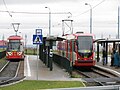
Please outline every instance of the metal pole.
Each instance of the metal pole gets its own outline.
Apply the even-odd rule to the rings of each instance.
[[[85,5],[89,5],[90,7],[90,33],[92,33],[92,6],[90,4],[86,3],[85,4]]]
[[[49,7],[49,37],[51,34],[51,12]]]
[[[97,61],[98,63],[100,59],[99,56],[99,43],[97,41]]]
[[[64,36],[65,27],[64,24],[64,20],[62,20],[62,29],[63,33],[62,31],[62,36]]]
[[[48,46],[48,57],[47,66],[49,69],[50,65],[49,66],[50,63],[50,56],[49,58],[50,50],[50,46]]]
[[[38,59],[39,61],[38,57],[39,49],[39,45],[37,43],[37,56],[36,67],[37,68],[36,71],[37,69],[36,73],[37,81],[38,79]]]
[[[44,7],[49,9],[49,37],[51,34],[51,11],[49,7]]]
[[[53,67],[52,62],[53,56],[52,43],[54,42],[50,41],[50,50],[49,57],[50,57],[49,61],[50,71],[52,71]]]
[[[90,12],[90,33],[92,33],[92,7],[90,6],[91,7]]]
[[[118,5],[118,40],[119,38],[119,23],[120,19],[119,21],[120,18],[119,11],[120,9]]]
[[[27,35],[25,33],[25,52],[27,55],[27,46],[26,48],[27,42]]]
[[[119,18],[120,20],[119,12],[120,8],[119,10],[119,5],[118,8],[118,40],[119,38],[119,20],[120,22]],[[118,45],[119,55],[120,53],[119,42],[118,41]]]
[[[73,20],[71,20],[71,34],[73,34]]]

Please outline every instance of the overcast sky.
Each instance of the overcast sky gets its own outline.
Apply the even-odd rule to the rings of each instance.
[[[120,0],[0,0],[0,38],[1,40],[4,33],[5,39],[10,35],[11,35],[15,34],[13,29],[11,23],[17,22],[20,23],[19,34],[20,35],[25,36],[25,34],[27,34],[29,41],[28,39],[28,44],[32,44],[32,35],[35,34],[35,29],[37,28],[41,28],[43,31],[43,36],[45,36],[49,33],[48,24],[48,19],[49,21],[48,13],[49,11],[46,7],[45,9],[46,6],[50,8],[52,14],[51,17],[51,23],[52,21],[51,30],[51,34],[53,35],[57,35],[61,36],[62,34],[62,20],[67,19],[72,13],[72,17],[70,19],[74,20],[73,21],[73,26],[74,33],[78,31],[82,31],[88,33],[89,33],[89,26],[90,10],[89,12],[90,7],[87,5],[84,4],[86,3],[88,3],[92,6],[93,14],[92,20],[93,18],[93,28],[92,32],[96,35],[97,38],[100,38],[102,36],[106,38],[110,36],[114,38],[116,37],[118,28],[117,24],[118,22],[118,7],[120,4]],[[66,32],[70,29],[66,28],[67,29]],[[27,13],[22,13],[22,12],[26,12]],[[7,12],[5,11],[9,11],[9,13]]]

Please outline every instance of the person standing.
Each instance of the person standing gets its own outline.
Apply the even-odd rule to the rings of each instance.
[[[106,63],[106,52],[104,48],[103,49],[103,65],[107,64]]]
[[[114,55],[114,65],[115,67],[119,67],[119,65],[120,59],[119,54],[117,49]]]
[[[113,65],[114,63],[114,59],[115,49],[112,49],[111,58],[111,66],[115,66]]]

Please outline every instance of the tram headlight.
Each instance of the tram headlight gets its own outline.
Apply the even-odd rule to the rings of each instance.
[[[22,53],[23,52],[18,52],[17,55],[21,55]]]
[[[80,58],[77,59],[80,60]]]

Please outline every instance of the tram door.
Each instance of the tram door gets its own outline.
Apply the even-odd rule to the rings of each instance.
[[[70,61],[70,49],[71,51],[70,47],[71,49],[70,45],[70,41],[68,41],[68,58]]]
[[[71,42],[72,46],[71,44],[72,48],[71,46],[72,52],[72,56],[71,57],[73,63],[76,58],[74,57],[76,56],[75,51],[75,41],[74,40]]]

